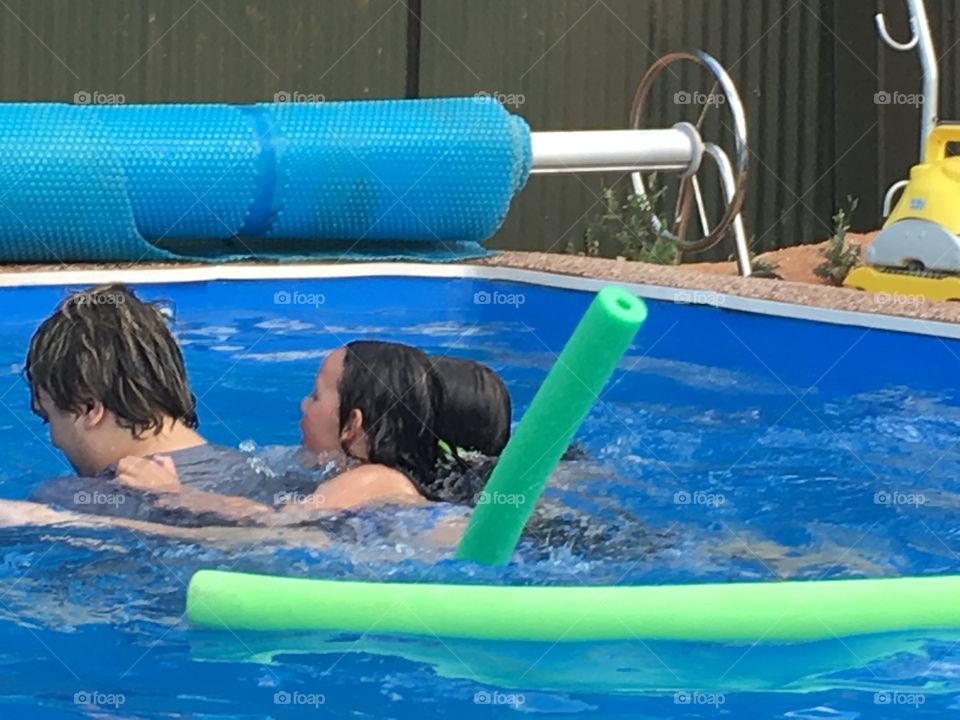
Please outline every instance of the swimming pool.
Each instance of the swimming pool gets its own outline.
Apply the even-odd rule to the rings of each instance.
[[[949,635],[848,639],[786,647],[634,642],[583,644],[496,643],[380,637],[234,634],[190,630],[181,619],[186,580],[196,568],[211,567],[329,578],[537,584],[623,584],[942,574],[956,572],[960,416],[954,372],[960,362],[960,334],[953,326],[792,307],[696,292],[637,288],[650,301],[650,318],[578,437],[587,457],[563,465],[549,493],[553,506],[573,508],[587,524],[555,523],[549,532],[524,540],[516,563],[503,570],[462,565],[424,547],[413,530],[460,510],[369,513],[352,519],[330,543],[289,547],[257,541],[224,548],[103,530],[0,528],[0,648],[0,701],[10,717],[312,717],[498,717],[525,712],[537,716],[674,717],[904,718],[941,716],[958,707],[960,653]],[[200,405],[201,429],[212,441],[233,445],[296,444],[298,405],[324,352],[354,338],[385,338],[484,360],[504,374],[519,416],[600,283],[516,271],[398,266],[323,268],[304,280],[305,268],[256,268],[258,279],[136,285],[143,296],[168,302]],[[0,468],[0,495],[22,499],[39,480],[68,469],[48,445],[40,422],[29,413],[27,387],[17,376],[31,331],[63,295],[63,286],[1,288],[0,366],[7,377],[2,396],[5,461]],[[172,276],[131,271],[126,278],[160,281]]]

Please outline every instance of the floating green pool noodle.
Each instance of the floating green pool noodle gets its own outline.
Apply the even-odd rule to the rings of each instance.
[[[500,457],[471,517],[463,538],[456,551],[456,557],[488,564],[504,564],[509,561],[527,521],[552,472],[646,318],[647,310],[643,301],[622,288],[610,286],[602,289],[595,297],[533,399]]]
[[[187,594],[187,617],[197,626],[238,630],[331,630],[344,632],[494,640],[563,642],[638,639],[765,644],[827,640],[839,637],[914,630],[947,630],[960,628],[960,576],[625,587],[558,587],[373,583],[273,577],[201,569],[192,577]]]

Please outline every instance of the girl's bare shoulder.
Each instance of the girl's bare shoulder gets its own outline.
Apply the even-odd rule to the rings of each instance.
[[[426,502],[412,482],[401,472],[381,464],[367,463],[351,469],[324,483],[317,489],[317,493],[325,496],[328,501],[333,499],[335,506],[346,507],[382,503],[392,503],[415,504]]]

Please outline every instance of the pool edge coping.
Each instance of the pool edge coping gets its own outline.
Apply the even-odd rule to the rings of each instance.
[[[183,268],[107,269],[101,270],[0,272],[0,288],[93,285],[116,282],[129,284],[194,283],[225,281],[251,281],[377,277],[406,277],[496,280],[582,291],[596,291],[609,284],[625,288],[641,297],[662,301],[770,316],[954,339],[960,339],[960,324],[894,315],[835,309],[774,300],[767,300],[701,289],[655,285],[501,266],[458,264],[432,264],[405,262],[372,262],[374,263],[246,265],[228,264]]]

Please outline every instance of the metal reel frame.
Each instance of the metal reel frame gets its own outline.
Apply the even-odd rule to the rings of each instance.
[[[705,236],[693,241],[684,239],[692,206],[693,182],[700,165],[691,173],[682,177],[672,230],[666,228],[660,218],[654,215],[652,221],[656,234],[674,243],[683,251],[702,251],[713,247],[723,240],[730,228],[739,216],[744,200],[748,175],[749,151],[747,144],[747,127],[746,116],[741,98],[730,76],[717,60],[705,52],[697,50],[670,53],[662,57],[649,69],[637,88],[630,110],[630,125],[632,129],[642,129],[641,124],[648,97],[654,81],[660,73],[674,63],[683,61],[695,63],[711,73],[725,96],[733,120],[736,145],[734,183],[734,191],[727,204],[726,209],[720,222],[711,230],[704,228]],[[639,197],[648,197],[641,172],[632,172],[631,179],[634,191]]]

